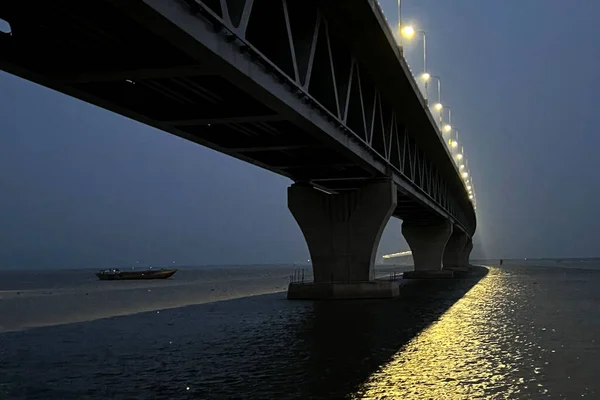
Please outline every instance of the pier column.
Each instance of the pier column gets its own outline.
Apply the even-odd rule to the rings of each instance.
[[[465,260],[465,251],[468,238],[467,234],[455,228],[446,245],[443,256],[443,269],[447,270],[465,272],[468,270],[468,260]]]
[[[424,225],[406,222],[402,223],[402,233],[412,251],[414,263],[415,271],[409,271],[404,273],[404,278],[449,278],[453,277],[453,271],[442,270],[442,260],[446,245],[453,231],[452,224],[448,221],[433,225]]]
[[[336,194],[326,194],[307,185],[295,184],[288,188],[288,207],[303,232],[310,252],[314,277],[314,284],[291,284],[288,291],[288,298],[340,298],[389,297],[390,283],[381,284],[373,282],[375,257],[381,235],[397,204],[397,189],[391,180],[368,182],[358,190]]]
[[[470,265],[469,259],[473,248],[473,242],[472,238],[469,237],[466,242],[462,255],[463,255],[462,261],[464,266],[469,267]]]

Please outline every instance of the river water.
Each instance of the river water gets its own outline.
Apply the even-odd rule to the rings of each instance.
[[[595,373],[600,364],[600,265],[595,262],[544,260],[523,260],[477,268],[469,278],[434,281],[401,281],[401,297],[394,300],[347,301],[339,302],[286,301],[284,291],[291,267],[219,267],[182,270],[169,281],[141,282],[98,282],[88,276],[91,271],[0,272],[0,399],[351,399],[600,398],[600,381]]]

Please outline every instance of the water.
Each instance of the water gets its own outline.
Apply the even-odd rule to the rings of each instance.
[[[0,321],[10,320],[10,332],[0,333],[0,399],[198,399],[360,399],[581,398],[599,397],[600,385],[595,373],[600,359],[600,290],[600,270],[597,263],[559,262],[526,261],[509,261],[501,268],[478,269],[471,278],[448,281],[403,281],[402,295],[398,300],[329,302],[287,301],[279,286],[287,282],[289,270],[283,267],[259,267],[180,271],[179,280],[147,283],[135,282],[133,291],[116,285],[101,287],[96,281],[60,283],[49,274],[44,285],[15,272],[12,278],[32,294],[19,299],[3,271],[0,304],[10,302],[11,308],[0,308]],[[86,308],[72,300],[93,296],[131,299],[150,293],[144,299],[160,306],[168,294],[175,295],[179,289],[187,293],[180,298],[197,304],[100,319],[89,315],[87,322],[64,324],[47,316],[44,327],[25,329],[12,314],[36,315],[29,307],[38,299],[71,302],[61,310],[78,309],[68,318],[73,319]],[[209,299],[210,287],[221,294]],[[272,292],[249,297],[246,293]],[[20,309],[19,300],[29,304]],[[251,277],[262,273],[262,280]],[[210,277],[213,283],[201,283]],[[159,291],[158,300],[151,295]]]

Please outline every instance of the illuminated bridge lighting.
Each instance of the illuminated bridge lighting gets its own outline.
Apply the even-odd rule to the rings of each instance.
[[[431,74],[427,61],[428,56],[427,51],[427,39],[426,31],[422,30],[411,24],[405,24],[402,20],[402,1],[398,0],[397,9],[397,24],[393,25],[387,21],[391,32],[397,33],[400,47],[403,48],[402,39],[412,40],[419,34],[423,35],[422,62],[418,64],[423,69],[416,73],[413,73],[409,65],[409,69],[415,80],[422,80],[425,84],[423,89],[421,89],[425,100],[425,104],[429,104],[428,101],[429,96],[428,89],[429,82],[434,78],[438,80],[437,93],[437,101],[431,103],[432,109],[439,113],[439,121],[436,121],[442,135],[451,133],[455,127],[452,123],[451,107],[442,102],[441,91],[441,77]],[[459,169],[459,175],[469,187],[466,195],[473,196],[468,180],[469,172],[465,171],[466,157],[464,153],[464,147],[458,150],[459,145],[458,140],[458,130],[457,133],[457,138],[448,140],[448,146],[451,154]],[[443,109],[448,109],[448,122],[444,121]],[[401,55],[405,60],[409,64],[405,53],[401,51]],[[382,11],[381,1],[377,1]],[[457,149],[457,154],[452,154],[454,149]]]

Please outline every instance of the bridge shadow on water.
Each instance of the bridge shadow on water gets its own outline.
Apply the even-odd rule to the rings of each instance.
[[[391,360],[409,342],[437,320],[483,278],[488,274],[488,268],[476,267],[468,276],[447,280],[401,280],[401,297],[391,300],[302,301],[289,301],[282,298],[281,294],[257,296],[207,305],[189,307],[189,319],[200,318],[204,320],[201,331],[197,327],[189,331],[191,347],[196,355],[193,376],[189,381],[197,398],[290,399],[338,399],[352,397],[374,372]],[[227,330],[225,336],[216,332]],[[212,337],[206,336],[209,331]]]
[[[303,381],[299,384],[299,398],[339,398],[351,395],[376,371],[384,365],[412,339],[437,320],[454,304],[459,300],[488,273],[488,268],[475,267],[468,276],[452,280],[425,280],[403,281],[398,299],[390,300],[380,300],[333,302],[322,301],[313,303],[313,313],[298,329],[297,336],[301,344],[296,349],[307,355],[309,360]]]

